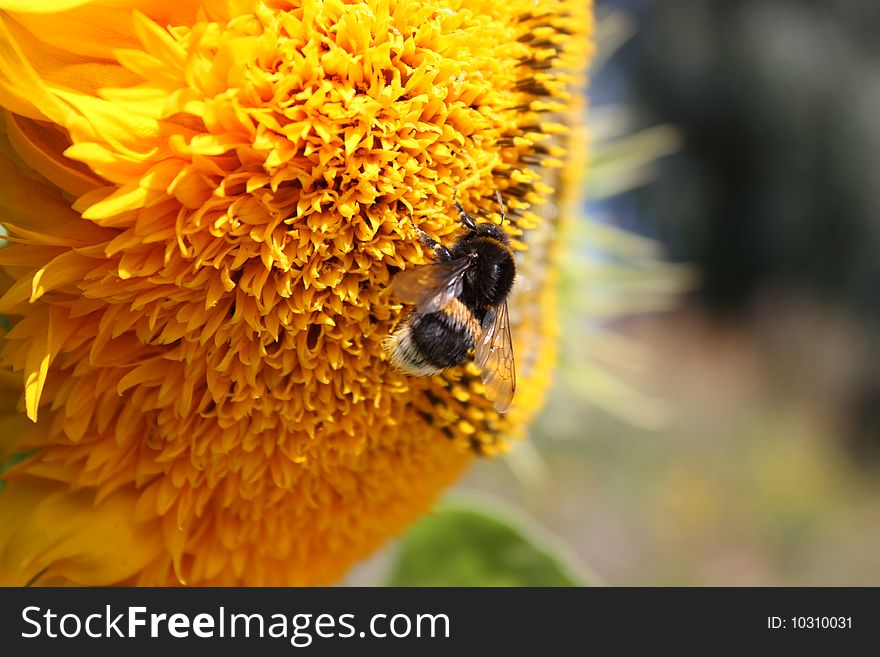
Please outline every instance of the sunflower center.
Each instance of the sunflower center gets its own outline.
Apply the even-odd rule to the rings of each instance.
[[[517,41],[518,24],[451,3],[304,1],[294,8],[280,9],[258,1],[248,13],[227,17],[219,6],[200,23],[164,28],[140,16],[135,27],[144,49],[119,51],[119,62],[144,81],[135,88],[102,90],[105,95],[154,99],[136,107],[157,124],[157,140],[138,149],[144,156],[136,176],[127,159],[113,176],[128,183],[83,211],[87,219],[108,213],[119,196],[143,203],[110,220],[121,231],[107,253],[118,254],[118,271],[126,286],[109,288],[105,280],[85,282],[86,295],[110,301],[104,324],[133,326],[141,342],[155,346],[163,367],[174,361],[182,371],[181,382],[165,381],[159,392],[167,422],[158,421],[170,450],[192,439],[175,418],[213,417],[224,441],[206,433],[191,457],[201,463],[207,450],[286,448],[293,468],[313,437],[333,434],[335,447],[360,453],[373,428],[394,420],[388,404],[408,385],[401,375],[388,371],[382,345],[399,312],[389,303],[388,286],[394,270],[424,259],[409,222],[412,215],[439,237],[456,229],[449,202],[454,185],[485,176],[516,161],[522,144],[511,139],[526,112],[516,107],[526,93],[516,87],[529,46]],[[137,303],[137,314],[118,307]],[[508,179],[523,186],[528,175]]]

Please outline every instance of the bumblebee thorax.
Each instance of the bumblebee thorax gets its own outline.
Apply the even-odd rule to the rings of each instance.
[[[488,307],[497,305],[504,301],[510,292],[515,278],[515,265],[512,251],[508,245],[492,236],[484,235],[474,232],[459,241],[452,250],[453,257],[468,257],[474,259],[466,275],[461,297],[463,303],[476,312],[480,312]]]

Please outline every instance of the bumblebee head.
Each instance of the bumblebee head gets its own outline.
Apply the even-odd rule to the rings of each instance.
[[[509,237],[503,229],[496,225],[491,223],[482,223],[476,225],[474,229],[475,235],[479,237],[488,237],[496,240],[506,245],[508,245],[510,241]]]

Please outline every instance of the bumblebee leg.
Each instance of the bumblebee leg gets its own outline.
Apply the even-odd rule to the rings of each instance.
[[[449,261],[452,257],[450,251],[445,247],[415,225],[411,217],[411,222],[416,233],[422,243],[433,252],[436,258],[441,261]]]
[[[476,225],[473,219],[464,209],[457,199],[457,188],[453,192],[453,202],[458,212],[461,222],[470,230],[476,230]]]

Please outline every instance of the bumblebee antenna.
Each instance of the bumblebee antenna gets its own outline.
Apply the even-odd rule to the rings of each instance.
[[[501,225],[505,224],[506,216],[505,208],[500,191],[496,189],[496,197],[500,207],[501,219]]]

